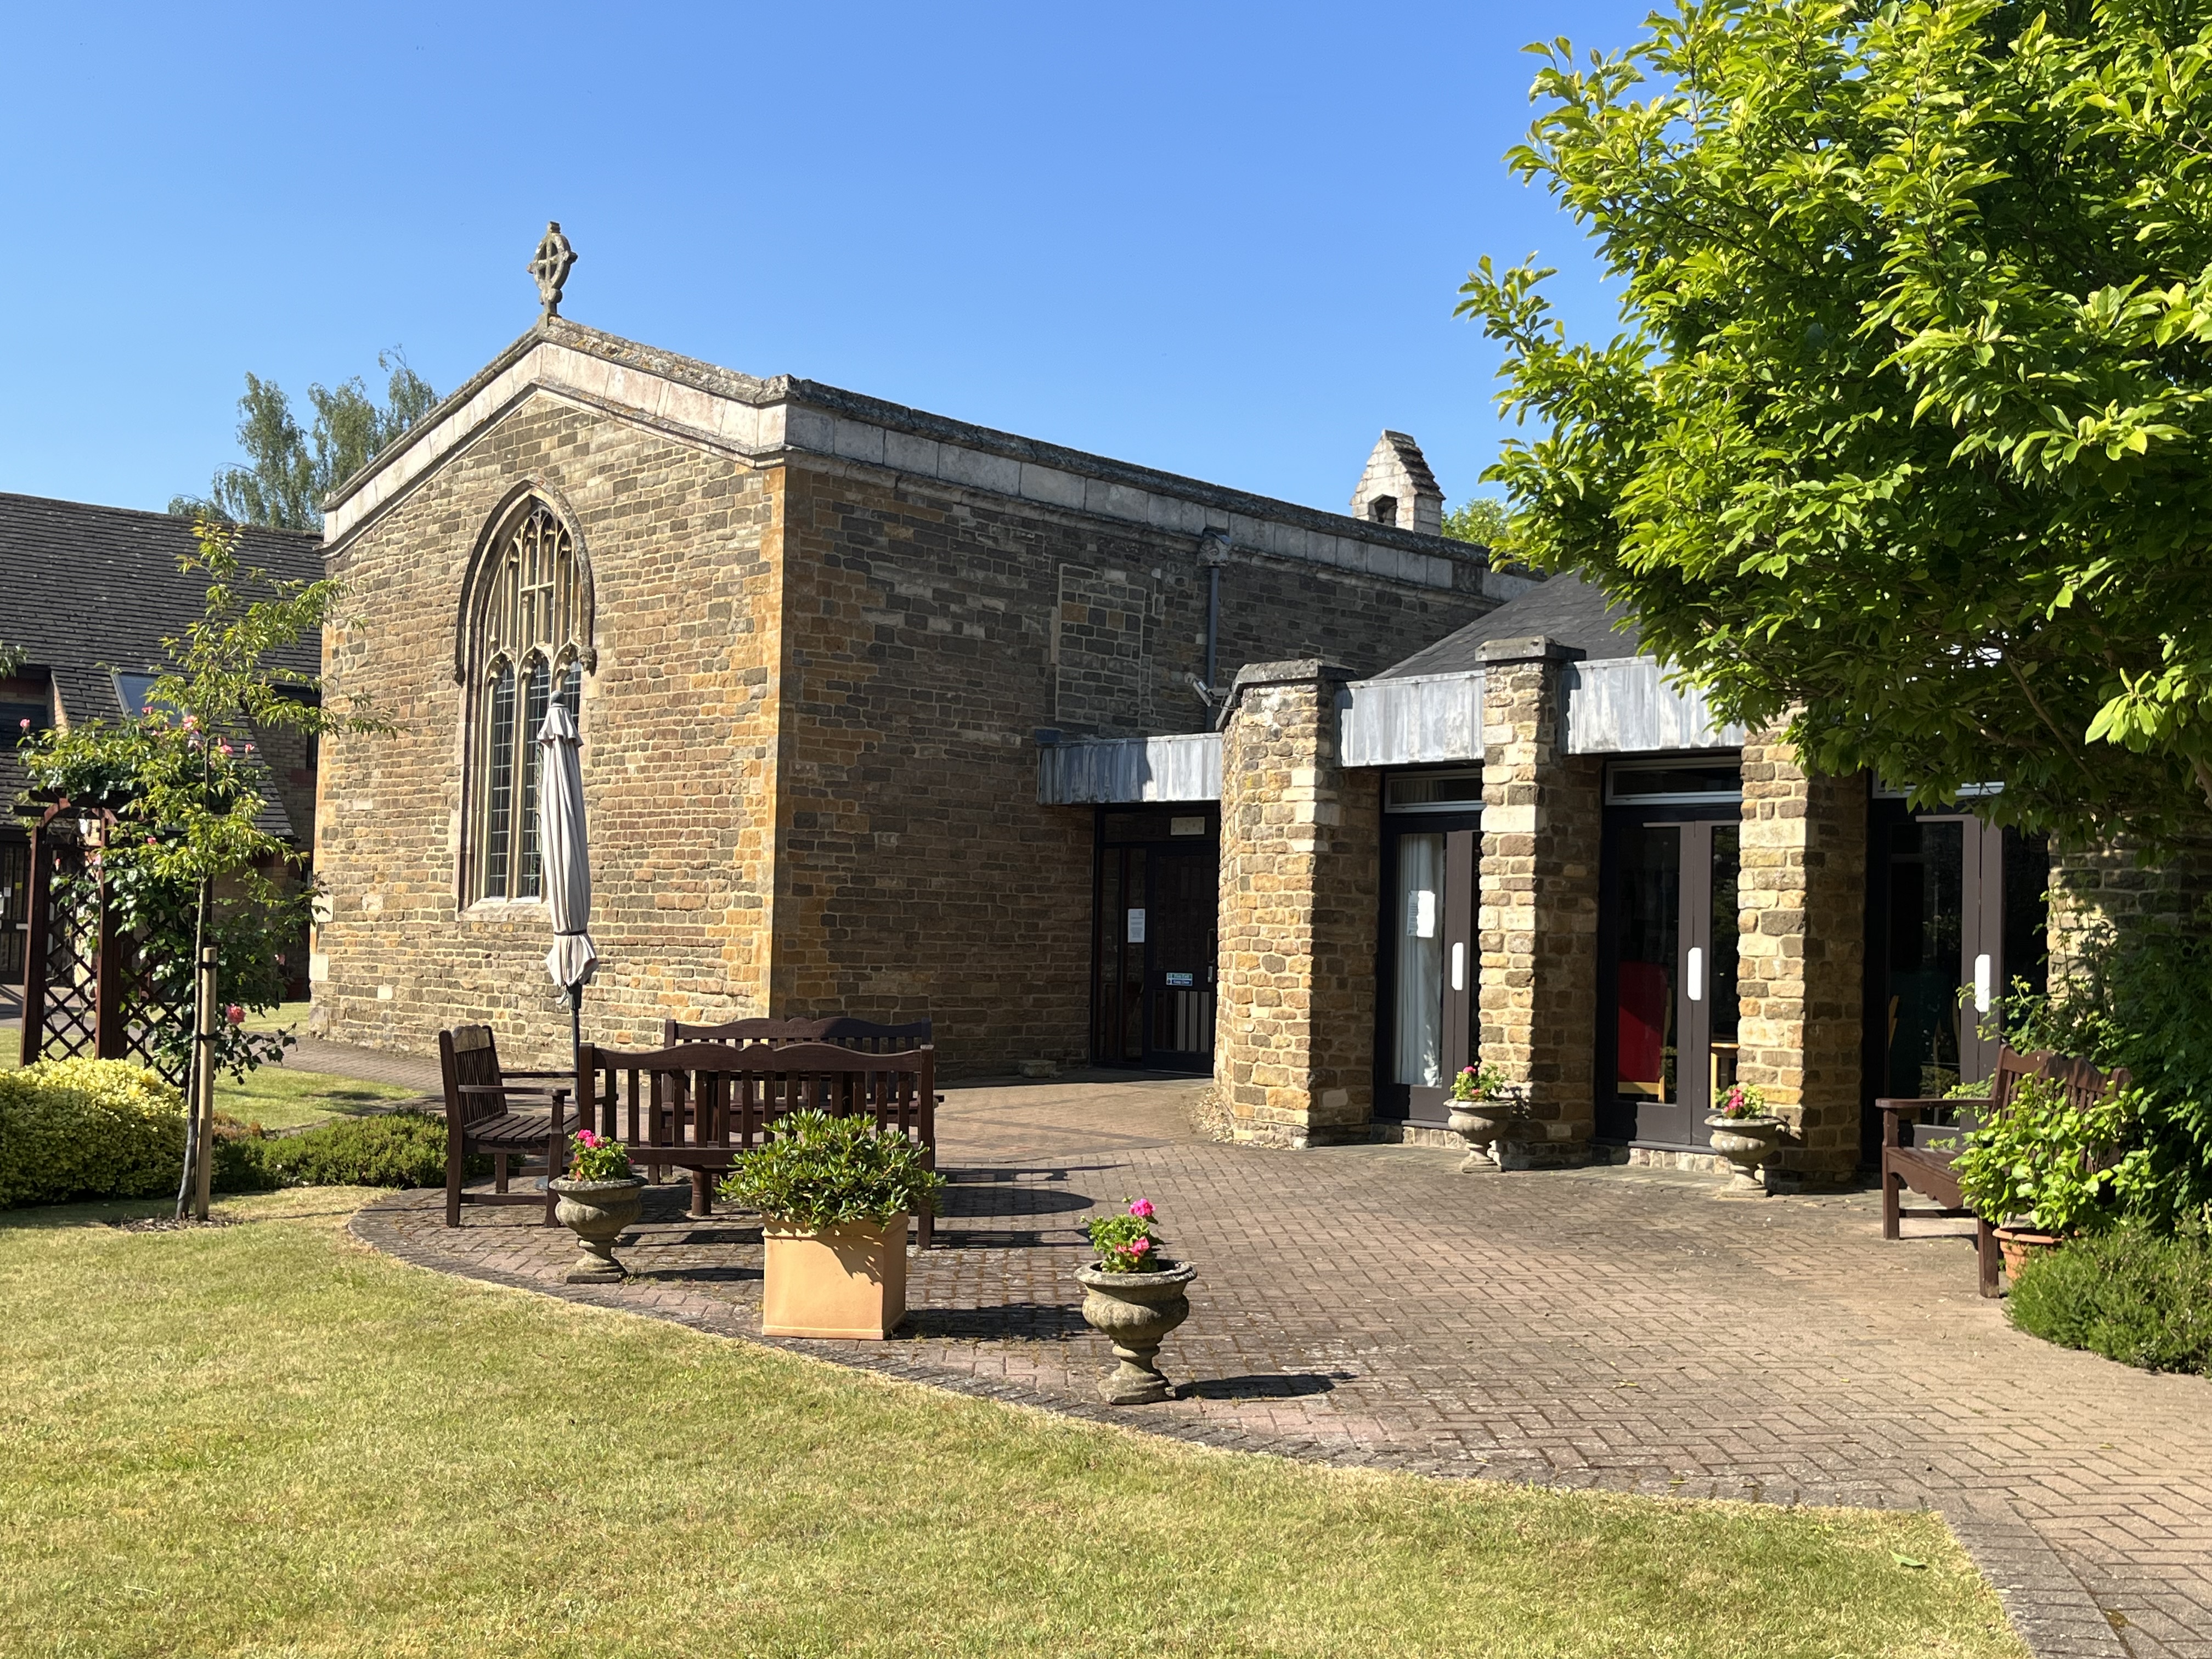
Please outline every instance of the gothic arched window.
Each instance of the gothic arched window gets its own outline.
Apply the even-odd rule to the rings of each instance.
[[[534,739],[552,700],[557,696],[580,725],[581,678],[589,629],[585,579],[570,532],[553,509],[532,497],[516,510],[489,552],[477,586],[482,596],[475,623],[476,726],[470,752],[473,777],[471,896],[478,899],[534,898],[542,893],[537,819],[541,749]]]

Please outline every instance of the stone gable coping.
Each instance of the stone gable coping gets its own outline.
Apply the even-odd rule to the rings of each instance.
[[[759,380],[552,318],[541,319],[325,501],[326,550],[336,549],[477,434],[533,392],[544,392],[755,465],[772,465],[799,453],[890,470],[1100,519],[1198,538],[1225,535],[1238,551],[1358,570],[1378,580],[1444,591],[1486,591],[1491,574],[1486,549],[1260,496],[994,430],[792,376]]]

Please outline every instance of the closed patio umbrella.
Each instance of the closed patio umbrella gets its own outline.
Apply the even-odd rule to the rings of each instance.
[[[592,1090],[580,1071],[580,1003],[583,987],[592,976],[598,957],[587,928],[591,899],[591,878],[576,726],[566,705],[553,702],[537,735],[541,750],[538,810],[542,884],[554,927],[554,944],[544,961],[554,982],[568,994],[572,1020],[572,1067],[575,1070],[580,1124],[587,1124]]]

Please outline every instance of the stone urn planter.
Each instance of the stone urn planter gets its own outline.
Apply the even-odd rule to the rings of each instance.
[[[1516,1102],[1477,1099],[1453,1099],[1449,1103],[1447,1127],[1467,1142],[1469,1150],[1459,1170],[1462,1173],[1498,1163],[1495,1149],[1516,1112]]]
[[[1706,1119],[1712,1150],[1730,1162],[1734,1173],[1730,1191],[1765,1191],[1760,1171],[1771,1158],[1786,1125],[1777,1117],[1728,1117],[1713,1115]]]
[[[1992,1231],[2000,1249],[2008,1278],[2016,1281],[2024,1265],[2031,1257],[2054,1250],[2065,1242],[2063,1236],[2039,1231],[2023,1222],[1994,1224]]]
[[[1098,1390],[1110,1405],[1155,1403],[1169,1398],[1171,1387],[1158,1368],[1156,1356],[1164,1339],[1189,1316],[1187,1289],[1195,1278],[1195,1266],[1170,1261],[1156,1270],[1132,1273],[1108,1273],[1091,1264],[1077,1268],[1075,1277],[1086,1291],[1081,1310],[1086,1323],[1109,1338],[1118,1364],[1102,1379]]]
[[[634,1176],[623,1179],[599,1181],[556,1179],[548,1183],[557,1198],[556,1218],[576,1234],[581,1249],[576,1261],[563,1276],[568,1283],[612,1283],[623,1280],[626,1273],[612,1254],[612,1246],[624,1231],[635,1223],[640,1212],[646,1180]]]
[[[764,1276],[762,1332],[765,1336],[883,1340],[906,1317],[908,1215],[900,1213],[881,1222],[857,1221],[813,1230],[769,1218],[764,1224]]]

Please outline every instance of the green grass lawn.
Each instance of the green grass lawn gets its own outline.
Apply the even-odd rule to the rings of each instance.
[[[362,1194],[313,1188],[224,1203],[228,1228],[132,1234],[99,1223],[158,1206],[84,1206],[0,1216],[0,1427],[8,1494],[0,1514],[0,1651],[13,1655],[1007,1655],[1863,1656],[2022,1656],[1993,1598],[1934,1516],[1621,1498],[1333,1470],[1222,1453],[884,1381],[813,1360],[408,1268],[353,1244],[340,1230]]]
[[[216,1080],[216,1109],[271,1131],[299,1127],[343,1115],[361,1115],[399,1102],[422,1098],[417,1091],[389,1085],[302,1070],[289,1064],[260,1066],[240,1082],[223,1073]],[[247,1021],[249,1030],[304,1031],[309,1004],[289,1004]],[[19,1063],[19,1046],[11,1030],[0,1042],[0,1068],[13,1067]]]
[[[419,1092],[394,1085],[295,1069],[288,1064],[262,1066],[248,1073],[241,1083],[223,1073],[216,1077],[216,1109],[270,1130],[290,1128],[340,1115],[360,1115],[397,1102],[420,1098]]]

